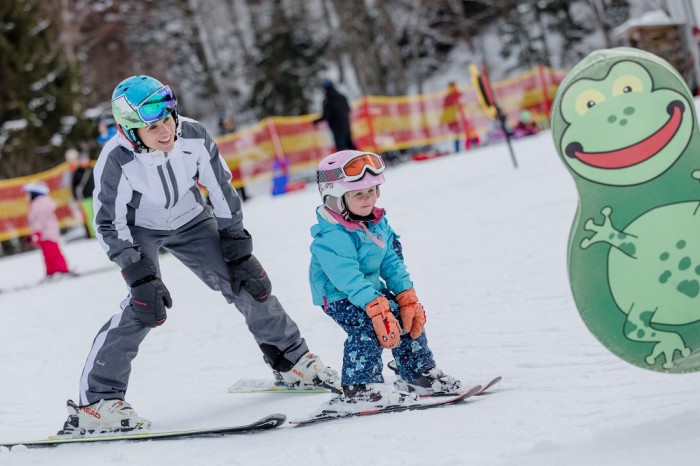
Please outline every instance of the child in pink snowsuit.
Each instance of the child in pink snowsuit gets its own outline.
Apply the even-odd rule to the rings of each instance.
[[[59,246],[60,232],[58,220],[55,213],[56,205],[49,195],[49,187],[44,182],[34,182],[24,185],[24,191],[30,196],[30,202],[28,216],[28,221],[32,236],[32,242],[39,245],[42,251],[45,263],[47,277],[51,277],[57,274],[69,274],[68,266]]]

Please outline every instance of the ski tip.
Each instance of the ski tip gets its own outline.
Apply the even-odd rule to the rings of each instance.
[[[481,386],[483,385],[475,385],[466,392],[464,398],[467,398],[471,396],[475,395],[481,391],[483,387]]]
[[[432,398],[442,399],[444,403],[449,403],[454,402],[461,401],[476,395],[480,394],[485,388],[481,385],[475,385],[465,391],[462,391],[450,394],[446,393],[440,394],[430,395],[423,398],[422,399],[428,400]]]
[[[287,415],[280,413],[274,413],[276,414],[271,414],[255,422],[258,425],[262,428],[269,429],[275,428],[284,424],[287,420]]]
[[[481,395],[486,393],[483,392],[485,392],[491,388],[502,380],[502,376],[497,376],[487,383],[477,395]]]

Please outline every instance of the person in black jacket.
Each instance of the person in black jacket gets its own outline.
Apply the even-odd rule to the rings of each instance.
[[[326,120],[333,135],[336,148],[337,151],[346,150],[358,150],[352,140],[349,115],[350,111],[350,107],[345,96],[335,89],[332,82],[326,79],[322,81],[322,85],[325,90],[325,95],[322,115],[312,123],[315,125],[322,121]]]
[[[93,170],[90,157],[88,153],[83,152],[79,155],[77,168],[73,174],[72,179],[72,193],[75,200],[79,203],[83,217],[86,234],[87,238],[95,238],[95,233],[93,225],[93,202],[92,198],[95,185],[94,182]]]

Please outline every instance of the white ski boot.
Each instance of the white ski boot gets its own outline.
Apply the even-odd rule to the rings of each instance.
[[[289,371],[285,372],[273,371],[277,385],[281,387],[292,388],[309,388],[316,387],[329,388],[334,387],[338,380],[338,375],[336,371],[323,363],[319,356],[309,352],[303,355]]]
[[[407,381],[397,374],[397,379],[393,385],[399,390],[415,393],[419,396],[450,395],[454,395],[461,392],[462,385],[460,380],[446,374],[441,370],[436,367],[425,372],[415,379],[411,381]]]
[[[420,403],[417,395],[403,391],[398,390],[390,385],[379,383],[369,383],[343,386],[343,394],[333,398],[324,406],[322,406],[322,410],[326,412],[333,411],[341,413],[355,412],[373,409],[380,409],[393,406],[407,406]]]
[[[136,412],[129,403],[118,399],[110,399],[97,402],[86,406],[80,407],[71,400],[67,401],[68,416],[63,429],[56,434],[61,437],[72,437],[95,436],[110,434],[148,432],[151,427],[151,422],[138,416]]]

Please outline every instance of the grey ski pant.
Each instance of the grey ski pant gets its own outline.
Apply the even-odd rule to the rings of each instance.
[[[140,245],[142,253],[150,258],[158,268],[158,251],[162,247],[169,251],[211,288],[221,292],[229,303],[233,303],[244,317],[249,330],[260,347],[267,362],[276,370],[287,371],[308,349],[296,324],[288,315],[276,297],[272,295],[263,303],[255,301],[243,288],[239,296],[234,295],[231,289],[228,269],[222,255],[216,220],[205,212],[186,225],[174,231],[151,230],[138,227],[130,227],[134,242]],[[100,330],[96,336],[84,367],[80,383],[80,405],[84,406],[105,399],[124,399],[131,370],[131,362],[136,357],[139,346],[151,329],[143,326],[134,313],[127,297],[121,304],[122,311],[111,318]]]

